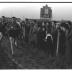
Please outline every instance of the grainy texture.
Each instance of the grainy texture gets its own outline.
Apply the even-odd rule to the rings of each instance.
[[[9,54],[7,55],[3,53],[0,53],[0,60],[1,64],[0,68],[3,69],[20,69],[18,68],[27,69],[64,69],[69,68],[67,69],[72,68],[72,65],[68,65],[65,61],[63,56],[63,58],[59,58],[58,60],[54,57],[55,58],[49,57],[48,56],[43,50],[39,50],[38,48],[32,48],[34,47],[30,46],[29,45],[24,43],[24,46],[22,46],[20,41],[18,41],[19,45],[18,43],[18,48],[14,47],[14,55],[12,56],[9,52],[5,51],[5,53]],[[10,46],[8,44],[9,44],[9,40],[6,39],[6,43],[7,43],[6,46],[7,45],[6,50],[9,50],[10,48]],[[4,48],[5,47],[4,43],[5,44],[4,41],[5,43],[5,39],[3,42],[2,40]]]

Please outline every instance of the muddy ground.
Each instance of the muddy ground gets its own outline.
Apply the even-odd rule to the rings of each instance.
[[[65,61],[64,57],[60,58],[54,57],[48,57],[48,56],[44,51],[37,48],[34,48],[30,45],[29,45],[22,41],[18,41],[18,47],[15,47],[14,45],[14,53],[12,56],[11,52],[10,43],[8,39],[3,39],[1,42],[1,47],[5,50],[2,52],[1,50],[0,55],[0,61],[1,65],[0,63],[0,69],[71,69],[72,67],[72,65],[68,65]]]

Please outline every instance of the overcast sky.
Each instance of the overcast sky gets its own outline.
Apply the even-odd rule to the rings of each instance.
[[[14,16],[22,18],[28,18],[26,17],[31,18],[37,18],[35,19],[40,18],[40,9],[41,7],[46,5],[46,4],[53,9],[52,10],[53,19],[59,20],[63,19],[68,20],[72,20],[72,3],[0,3],[0,17],[4,15],[5,16],[10,17]]]

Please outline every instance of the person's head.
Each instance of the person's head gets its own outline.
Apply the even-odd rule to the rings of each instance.
[[[52,24],[53,28],[55,25],[55,23],[53,21]]]
[[[6,16],[2,16],[2,19],[6,18],[4,17]]]
[[[43,27],[45,25],[43,21],[42,24]]]
[[[67,21],[67,23],[69,24],[69,28],[72,24],[72,22],[71,21]]]
[[[60,26],[60,23],[56,23],[56,28],[57,30]]]
[[[6,21],[5,20],[5,16],[2,16],[2,22]]]
[[[47,22],[46,25],[47,26],[50,24]]]
[[[69,30],[69,24],[66,22],[65,22],[61,24],[61,27],[66,28],[64,29]]]
[[[12,22],[16,22],[16,17],[12,17]]]

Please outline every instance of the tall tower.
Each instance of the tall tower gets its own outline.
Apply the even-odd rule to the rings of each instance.
[[[47,3],[46,6],[43,6],[40,11],[40,19],[51,19],[52,17],[52,11],[51,7],[48,7]]]

